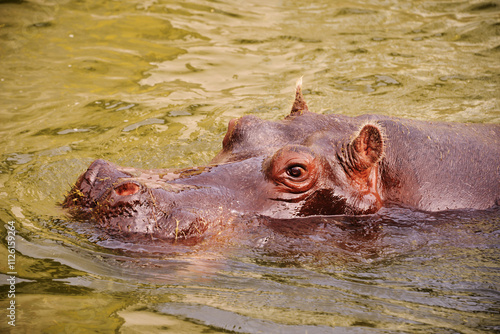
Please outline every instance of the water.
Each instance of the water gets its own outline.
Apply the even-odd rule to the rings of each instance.
[[[196,245],[167,245],[110,239],[88,224],[71,221],[57,205],[81,172],[97,157],[119,164],[143,168],[181,167],[206,164],[218,151],[229,120],[250,113],[269,120],[282,119],[291,106],[295,81],[303,75],[305,96],[312,111],[353,115],[376,113],[426,120],[500,123],[499,93],[500,3],[496,1],[229,1],[103,1],[0,1],[0,212],[2,243],[0,250],[0,306],[4,313],[12,300],[16,302],[16,327],[11,327],[5,314],[0,319],[0,330],[23,333],[109,333],[207,333],[230,332],[261,333],[492,333],[500,331],[499,209],[428,214],[400,208],[385,209],[373,217],[304,219],[296,230],[287,222],[245,217],[233,222],[232,229],[218,238]],[[13,221],[17,230],[15,298],[9,297],[7,223]]]

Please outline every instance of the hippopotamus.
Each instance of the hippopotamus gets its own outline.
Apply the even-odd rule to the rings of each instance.
[[[295,218],[315,216],[354,215],[371,215],[387,205],[397,205],[424,211],[438,211],[460,209],[485,209],[500,204],[500,126],[493,124],[467,124],[430,122],[377,115],[350,117],[339,114],[318,114],[310,111],[304,99],[301,81],[296,86],[295,97],[290,114],[280,121],[269,121],[250,115],[231,120],[222,143],[222,149],[207,165],[193,168],[146,170],[119,166],[103,160],[96,160],[78,179],[64,200],[63,207],[68,208],[73,215],[91,221],[107,231],[121,235],[144,234],[163,239],[184,239],[201,236],[208,230],[228,224],[233,218],[249,215],[288,220],[292,225]]]

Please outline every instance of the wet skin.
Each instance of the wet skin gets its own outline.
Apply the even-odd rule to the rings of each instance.
[[[146,234],[160,238],[173,239],[198,237],[210,230],[222,229],[234,216],[255,215],[283,219],[322,215],[361,215],[374,213],[388,203],[429,211],[470,208],[482,210],[499,204],[500,196],[500,126],[483,124],[434,123],[374,115],[354,117],[315,114],[309,111],[298,84],[291,114],[279,122],[265,121],[253,116],[246,116],[230,121],[222,149],[207,166],[178,170],[143,170],[116,166],[103,160],[96,160],[78,180],[62,204],[76,217],[92,220],[108,231],[119,235]]]

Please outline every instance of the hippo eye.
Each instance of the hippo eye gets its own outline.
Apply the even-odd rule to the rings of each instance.
[[[282,193],[293,193],[297,194],[306,192],[312,188],[318,178],[319,172],[319,163],[315,156],[314,152],[307,147],[298,145],[288,145],[276,152],[264,166],[266,173],[266,177],[274,182],[276,191]]]
[[[306,171],[304,167],[304,166],[297,165],[293,165],[286,170],[286,174],[291,177],[294,178],[300,178]]]
[[[114,189],[115,193],[120,196],[129,196],[135,194],[140,190],[140,186],[137,184],[132,182],[128,182],[120,185]]]

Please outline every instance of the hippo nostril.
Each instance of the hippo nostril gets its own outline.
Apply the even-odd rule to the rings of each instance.
[[[120,196],[128,196],[136,194],[140,189],[140,186],[137,184],[132,182],[128,182],[120,185],[114,189],[115,193]]]

